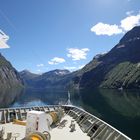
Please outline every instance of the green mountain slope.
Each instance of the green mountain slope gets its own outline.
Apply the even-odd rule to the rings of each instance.
[[[99,87],[102,88],[140,88],[140,27],[135,27],[130,31],[124,35],[124,36],[116,46],[111,50],[108,53],[94,57],[92,61],[88,64],[81,70],[78,72],[77,79],[80,79],[75,83],[78,84],[79,88],[90,88],[88,87],[95,88]]]

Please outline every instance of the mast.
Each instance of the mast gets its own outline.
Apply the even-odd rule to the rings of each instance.
[[[66,104],[68,105],[72,105],[70,98],[70,92],[68,90],[68,99]]]

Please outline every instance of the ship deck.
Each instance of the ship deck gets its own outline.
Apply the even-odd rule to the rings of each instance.
[[[55,126],[51,125],[51,129],[49,132],[51,136],[51,140],[59,140],[57,139],[64,140],[70,140],[74,139],[81,140],[130,140],[132,139],[128,137],[113,127],[102,120],[91,114],[80,108],[73,106],[68,105],[62,106],[57,105],[55,106],[51,105],[49,106],[38,107],[24,108],[14,108],[0,109],[0,131],[4,126],[6,135],[5,133],[4,139],[7,139],[7,133],[12,133],[12,139],[16,139],[14,138],[17,137],[16,140],[20,140],[24,138],[25,134],[26,128],[27,127],[11,123],[15,120],[21,120],[26,121],[28,112],[33,110],[46,112],[45,113],[47,114],[54,111],[60,114],[62,113],[64,115],[59,115],[63,118],[58,121],[60,123],[55,123],[55,120],[54,122]],[[75,131],[71,132],[70,123],[75,124]],[[1,134],[0,132],[0,136],[1,138]]]
[[[77,123],[74,124],[76,124],[75,127],[75,131],[71,132],[70,133],[70,129],[69,127],[71,123],[72,117],[71,117],[67,115],[61,120],[64,121],[62,120],[67,120],[67,121],[66,125],[62,128],[57,127],[53,129],[51,130],[53,131],[50,131],[51,136],[51,140],[67,140],[65,139],[70,140],[76,140],[74,139],[81,140],[90,140],[90,137],[86,135],[88,134],[86,133],[85,133],[82,131]]]
[[[65,126],[58,126],[53,128],[52,127],[50,132],[51,136],[51,140],[67,140],[65,139],[70,140],[75,140],[73,139],[82,140],[90,140],[90,137],[80,129],[79,125],[75,122],[75,131],[71,132],[70,133],[70,129],[69,127],[71,123],[72,119],[73,121],[72,117],[71,117],[67,115],[66,115],[62,118],[61,123],[64,119],[65,122],[66,120],[66,122]],[[7,133],[12,132],[12,134],[13,138],[17,137],[16,140],[20,140],[24,138],[25,136],[25,131],[26,127],[24,126],[19,125],[11,123],[6,123],[8,124],[4,124],[0,125],[0,130],[1,130],[3,126],[5,130],[5,134],[4,137],[6,140],[7,134]]]
[[[12,133],[12,137],[15,138],[17,139],[15,140],[20,140],[24,138],[25,136],[25,126],[14,124],[11,122],[12,123],[1,124],[0,127],[0,131],[2,128],[3,127],[5,131],[4,138],[5,140],[7,137],[7,133]]]

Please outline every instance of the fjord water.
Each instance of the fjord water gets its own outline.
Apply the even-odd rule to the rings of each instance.
[[[140,91],[138,90],[129,90],[125,91],[111,90],[107,90],[103,89],[105,90],[88,90],[82,91],[78,94],[80,94],[80,105],[86,110],[102,119],[103,120],[110,124],[122,132],[130,137],[135,140],[139,140],[140,138],[140,132],[139,134],[140,126]],[[76,98],[76,100],[74,100],[74,104],[79,104],[79,103]],[[73,95],[76,96],[76,95],[77,94]],[[79,97],[74,97],[77,98]]]
[[[140,139],[140,132],[139,134],[140,126],[140,91],[138,90],[129,90],[125,91],[113,90],[106,90],[108,89],[100,90],[89,90],[91,89],[87,90],[75,91],[71,92],[71,102],[75,105],[83,108],[89,112],[93,114],[107,122],[119,130],[133,139],[138,140]],[[65,104],[67,101],[67,91],[57,90],[26,90],[16,98],[16,100],[11,106],[10,104],[11,107],[22,106],[20,107],[27,106],[40,106],[50,104]]]

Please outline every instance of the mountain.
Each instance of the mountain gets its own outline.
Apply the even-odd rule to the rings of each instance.
[[[126,88],[140,88],[140,26],[138,26],[133,28],[133,29],[126,33],[116,46],[115,46],[108,52],[96,55],[87,65],[80,70],[71,73],[67,70],[56,70],[45,73],[41,75],[35,75],[30,73],[26,71],[25,72],[24,74],[20,74],[24,81],[27,86],[27,87],[38,88],[65,88],[63,89],[72,88],[76,89],[97,88],[115,88],[119,89]]]
[[[135,27],[124,35],[124,37],[120,40],[118,44],[107,53],[98,55],[99,56],[94,57],[92,61],[85,66],[84,68],[79,71],[78,72],[77,76],[75,77],[73,81],[73,85],[80,88],[98,88],[96,87],[103,88],[140,88],[140,26],[136,26],[138,27]]]
[[[22,70],[24,71],[19,72],[20,76],[23,81],[25,86],[27,86],[31,84],[33,79],[34,79],[40,76],[39,74],[35,74],[30,72],[31,71],[26,70]]]
[[[20,77],[26,79],[32,79],[36,77],[40,76],[40,74],[36,74],[32,73],[31,72],[27,70],[24,70],[20,72]]]
[[[46,88],[63,88],[65,89],[68,85],[68,84],[72,77],[73,73],[69,73],[71,72],[67,70],[61,70],[58,69],[44,73],[41,75],[39,75],[33,74],[27,71],[21,72],[20,71],[20,76],[21,76],[26,86],[26,87],[31,88],[35,88],[39,89]]]
[[[0,89],[12,88],[19,87],[23,86],[22,79],[21,81],[20,76],[19,74],[16,70],[15,67],[14,69],[10,62],[8,62],[0,53]]]
[[[8,107],[10,103],[11,104],[14,101],[17,96],[20,95],[21,91],[22,91],[23,87],[24,86],[19,74],[16,70],[15,67],[14,69],[10,62],[8,62],[0,53],[0,107]]]

